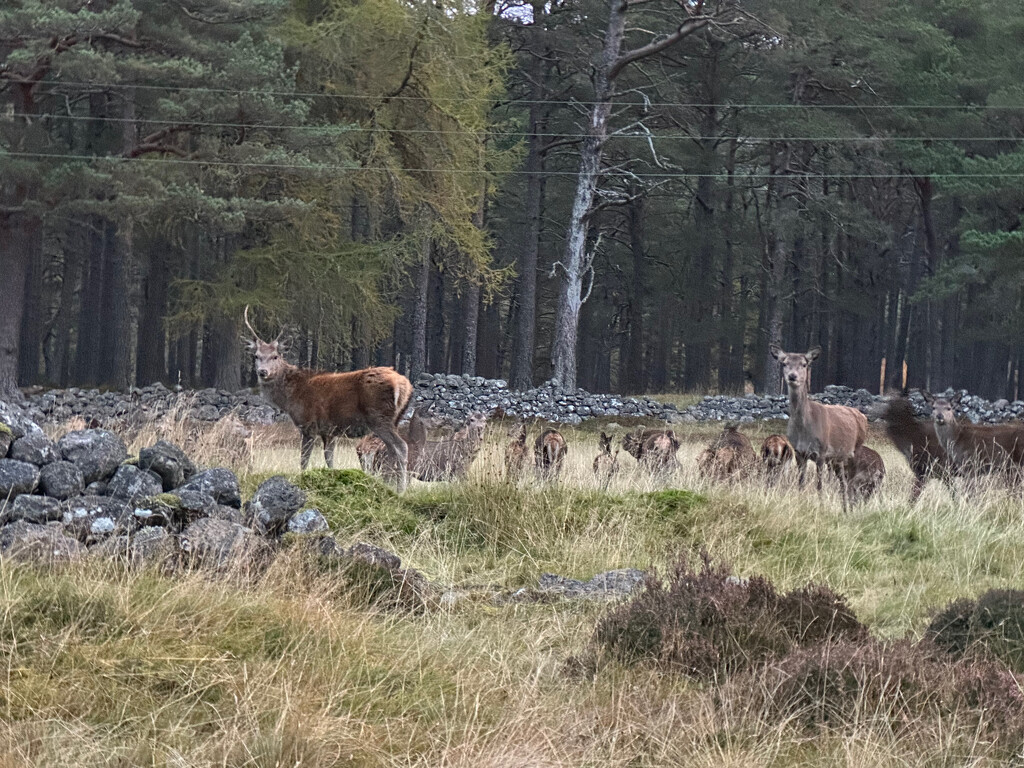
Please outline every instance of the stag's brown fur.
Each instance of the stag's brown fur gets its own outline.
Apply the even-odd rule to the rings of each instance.
[[[817,468],[817,488],[821,492],[824,468],[830,465],[839,477],[842,490],[842,500],[844,511],[849,505],[849,496],[844,465],[853,459],[858,448],[863,444],[867,434],[867,420],[864,414],[853,407],[816,403],[809,396],[811,363],[820,353],[818,346],[805,353],[787,353],[772,344],[770,351],[782,366],[789,393],[789,421],[787,436],[793,447],[799,471],[800,486],[804,485],[807,460],[815,461]]]
[[[599,447],[600,451],[593,461],[593,470],[595,475],[606,485],[619,470],[618,451],[613,455],[611,450],[612,444],[612,437],[602,431],[600,436]]]
[[[527,439],[527,430],[525,422],[511,429],[508,433],[510,440],[505,450],[505,461],[506,479],[512,483],[522,476],[528,456]]]
[[[767,476],[772,479],[776,479],[793,463],[794,457],[793,447],[785,436],[778,434],[768,435],[763,442],[761,448],[761,459],[763,468]]]
[[[398,485],[401,492],[406,486],[407,447],[397,430],[397,425],[411,401],[413,389],[408,379],[391,368],[376,367],[343,373],[330,373],[301,368],[289,363],[283,358],[278,340],[266,342],[259,338],[249,323],[247,306],[244,320],[253,334],[252,346],[254,350],[257,373],[262,389],[272,402],[288,414],[301,433],[300,461],[302,470],[307,467],[316,437],[323,441],[325,462],[333,468],[334,439],[369,429],[387,445],[400,468]]]
[[[936,434],[951,461],[959,472],[969,474],[1004,472],[1019,480],[1024,466],[1024,424],[978,425],[957,421],[955,411],[960,399],[959,393],[952,398],[936,397],[928,393],[922,393],[932,407]]]
[[[536,470],[547,478],[557,478],[560,474],[567,452],[567,444],[565,439],[558,430],[550,427],[544,429],[537,438],[534,445],[534,459]]]
[[[887,435],[906,460],[915,477],[911,492],[911,501],[916,501],[929,477],[940,479],[951,489],[954,469],[932,422],[917,418],[910,400],[906,396],[894,395],[888,397],[877,412],[878,417],[885,422]]]
[[[748,437],[740,432],[737,424],[728,424],[722,433],[698,458],[698,466],[702,474],[719,479],[742,476],[750,472],[756,464],[756,455]]]

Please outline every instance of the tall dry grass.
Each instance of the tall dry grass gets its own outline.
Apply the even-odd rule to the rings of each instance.
[[[604,607],[590,603],[509,604],[490,599],[494,591],[532,585],[544,570],[582,578],[617,567],[663,567],[678,552],[706,548],[742,575],[765,574],[783,590],[819,580],[842,593],[877,638],[919,636],[933,611],[957,597],[1024,583],[1024,504],[1018,491],[990,479],[952,498],[940,484],[931,482],[917,505],[908,505],[911,477],[901,458],[876,435],[868,441],[882,453],[890,472],[879,495],[844,516],[832,482],[823,497],[797,489],[792,478],[770,488],[755,478],[727,485],[698,476],[695,458],[717,427],[684,427],[679,472],[669,479],[651,478],[620,453],[623,470],[605,490],[590,470],[598,435],[589,429],[566,430],[570,454],[557,484],[528,475],[510,484],[503,475],[504,428],[494,427],[466,483],[414,485],[402,498],[379,484],[354,482],[355,473],[307,473],[305,482],[345,543],[364,538],[388,547],[439,584],[456,586],[458,598],[420,616],[388,614],[354,601],[332,573],[316,573],[296,552],[286,551],[258,584],[223,583],[194,574],[173,578],[88,562],[53,572],[0,563],[0,675],[0,765],[295,766],[809,766],[1004,765],[1008,755],[952,717],[923,718],[917,727],[895,733],[888,713],[863,706],[853,720],[815,731],[763,704],[766,698],[695,683],[656,670],[609,665],[588,679],[566,676],[563,662],[587,644]],[[298,438],[280,427],[193,435],[191,424],[174,420],[128,436],[134,450],[158,437],[177,441],[207,465],[226,463],[238,471],[249,490],[266,474],[298,472]],[[358,466],[350,441],[337,452],[346,468]]]

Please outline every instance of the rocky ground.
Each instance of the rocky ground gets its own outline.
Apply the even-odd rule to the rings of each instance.
[[[593,394],[581,389],[566,391],[544,386],[521,392],[510,390],[505,381],[444,374],[423,374],[415,382],[415,406],[429,409],[434,418],[462,423],[473,411],[569,424],[600,417],[634,417],[660,420],[672,423],[723,421],[751,422],[764,419],[786,419],[787,397],[743,396],[709,396],[684,410],[649,398],[634,398],[608,394]],[[124,393],[73,388],[29,393],[27,410],[37,421],[61,424],[75,417],[103,425],[141,423],[170,415],[211,422],[230,414],[249,424],[266,424],[287,418],[256,391],[246,389],[235,393],[213,389],[174,391],[158,383]],[[989,400],[965,394],[959,412],[972,422],[998,423],[1018,419],[1024,414],[1024,401]],[[865,390],[830,385],[814,397],[821,402],[850,405],[866,411],[881,399]],[[920,395],[914,392],[912,399],[922,415],[929,413]]]
[[[305,492],[281,475],[266,479],[244,504],[238,478],[228,468],[198,468],[180,447],[162,439],[131,457],[122,438],[103,428],[74,429],[53,442],[21,407],[0,400],[0,558],[52,565],[94,556],[122,560],[131,565],[155,565],[170,571],[199,568],[221,574],[259,574],[284,546],[305,546],[320,562],[334,568],[369,568],[390,584],[405,608],[428,600],[450,605],[470,592],[432,584],[415,570],[403,568],[399,556],[363,541],[344,548],[330,533],[328,522],[319,509],[308,506]],[[488,589],[494,602],[542,601],[559,598],[609,598],[627,595],[644,581],[645,574],[637,569],[599,574],[586,583],[545,573],[536,588],[508,592],[496,587]]]

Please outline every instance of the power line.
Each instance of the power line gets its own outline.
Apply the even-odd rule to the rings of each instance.
[[[274,96],[304,98],[324,98],[385,101],[420,101],[454,103],[493,103],[496,99],[481,97],[457,97],[396,95],[385,98],[377,95],[289,91],[255,90],[194,86],[177,86],[135,83],[94,83],[77,81],[41,80],[37,84],[79,88],[152,90],[182,92],[197,92],[259,96]],[[781,109],[881,110],[886,109],[923,110],[1024,110],[1024,105],[860,104],[738,103],[663,102],[646,101],[614,101],[616,106],[699,108],[734,109]],[[597,101],[575,100],[515,99],[508,103],[522,104],[591,106],[602,103]]]
[[[412,129],[398,128],[378,129],[362,126],[351,126],[339,124],[300,125],[216,122],[185,120],[167,120],[62,114],[58,113],[8,113],[7,117],[27,119],[51,119],[75,121],[177,125],[183,125],[207,128],[226,128],[256,130],[320,130],[335,128],[341,133],[372,133],[378,130],[385,133],[403,134],[492,136],[506,138],[525,138],[536,136],[541,138],[578,139],[588,138],[588,133],[533,133],[526,131],[504,131],[437,129]],[[699,141],[735,139],[742,142],[761,142],[784,141],[807,142],[845,142],[930,141],[945,142],[958,141],[995,142],[1023,141],[1024,136],[767,136],[722,135],[718,136],[704,136],[679,133],[675,134],[641,133],[613,133],[608,137],[646,140],[688,140]]]
[[[101,156],[51,153],[15,152],[0,153],[0,158],[9,157],[36,159],[80,160],[119,163],[134,163],[249,168],[273,170],[336,171],[360,172],[482,174],[483,170],[453,168],[398,168],[328,164],[306,165],[282,163],[270,163],[172,158],[160,158]],[[1016,173],[940,173],[928,174],[894,173],[873,174],[869,173],[824,173],[786,174],[787,178],[814,180],[839,179],[878,180],[916,179],[926,176],[933,179],[1024,179],[1024,172]],[[601,174],[606,177],[668,179],[674,178],[689,179],[709,178],[742,180],[780,178],[767,173],[732,173],[643,172],[637,173],[610,170]],[[516,170],[508,171],[506,175],[577,176],[577,171],[535,171]]]

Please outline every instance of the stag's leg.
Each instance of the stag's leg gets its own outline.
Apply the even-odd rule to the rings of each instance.
[[[376,435],[385,443],[395,460],[398,468],[398,493],[404,492],[407,486],[407,474],[408,446],[392,425],[386,424],[373,430]]]
[[[311,455],[315,438],[313,435],[306,432],[301,432],[300,455],[300,468],[303,472],[307,468]]]
[[[324,447],[324,454],[326,466],[332,469],[334,468],[334,453],[335,445],[333,437],[328,434],[323,434],[321,437]]]

